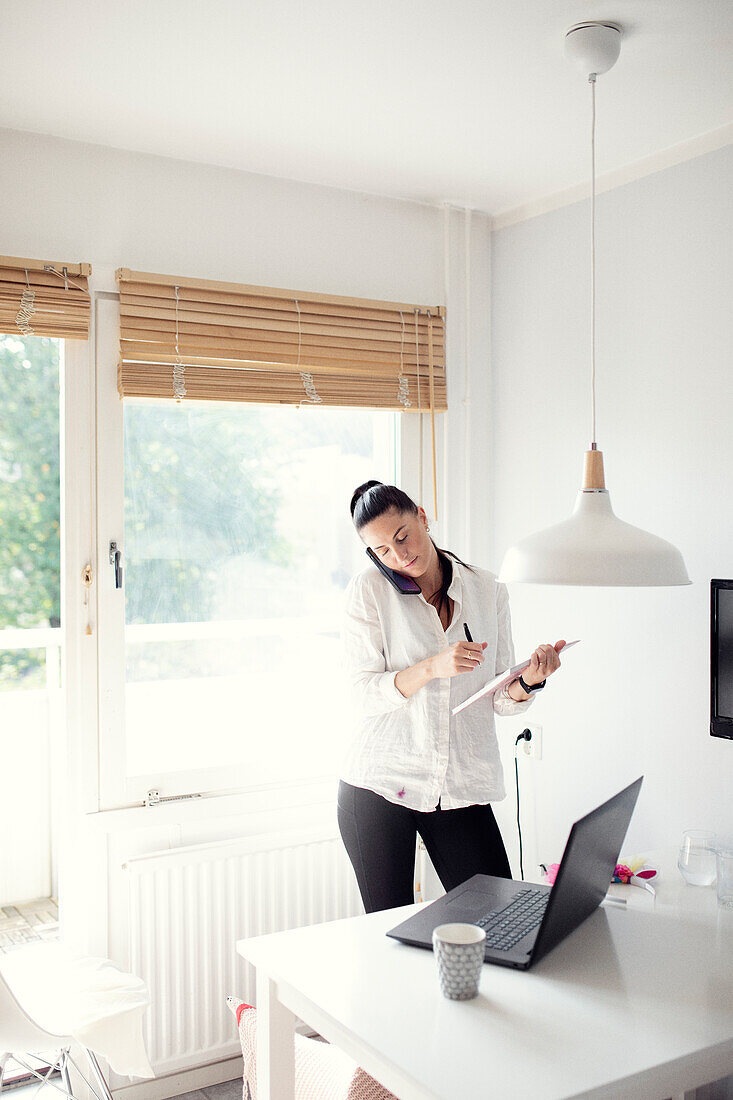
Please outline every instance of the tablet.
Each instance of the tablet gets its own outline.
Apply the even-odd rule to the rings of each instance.
[[[530,657],[524,661],[508,669],[496,676],[477,692],[452,709],[452,714],[454,715],[465,709],[481,698],[494,693],[518,678],[518,676],[530,665]],[[564,655],[568,649],[579,643],[580,638],[566,643],[559,654]]]

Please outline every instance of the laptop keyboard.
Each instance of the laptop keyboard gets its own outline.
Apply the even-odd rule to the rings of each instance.
[[[496,950],[504,951],[509,950],[521,939],[541,923],[550,896],[549,892],[527,888],[520,891],[503,909],[493,910],[474,922],[486,931],[486,946]]]

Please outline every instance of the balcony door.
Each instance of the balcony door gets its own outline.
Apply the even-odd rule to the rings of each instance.
[[[60,393],[64,348],[62,341],[42,337],[2,335],[0,343],[0,762],[0,951],[37,939],[55,919],[49,899],[57,893],[52,838],[54,813],[51,777],[62,735],[60,667],[62,641],[60,579],[61,520],[60,501]]]

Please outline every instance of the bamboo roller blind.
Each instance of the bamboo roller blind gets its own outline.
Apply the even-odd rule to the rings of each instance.
[[[170,277],[121,269],[117,271],[120,293],[121,353],[118,379],[120,396],[233,401],[257,403],[314,404],[434,412],[446,410],[444,308],[339,297],[236,284]]]
[[[90,319],[90,297],[88,289],[88,276],[92,273],[90,264],[43,261],[14,257],[0,256],[0,333],[31,335],[70,339],[88,339]]]

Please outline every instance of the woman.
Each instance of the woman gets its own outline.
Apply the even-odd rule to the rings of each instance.
[[[398,488],[370,480],[355,491],[351,503],[352,520],[362,540],[384,566],[417,582],[419,594],[403,594],[373,565],[354,578],[347,590],[343,642],[359,714],[358,731],[348,755],[338,795],[338,822],[367,913],[412,903],[416,833],[420,835],[446,891],[478,873],[511,877],[507,855],[489,802],[505,797],[502,769],[494,727],[494,714],[516,714],[528,709],[534,694],[560,665],[558,654],[564,643],[538,646],[523,674],[500,693],[483,698],[453,717],[451,710],[495,675],[514,664],[507,591],[490,572],[466,565],[449,552],[437,549],[430,536],[425,512]]]

